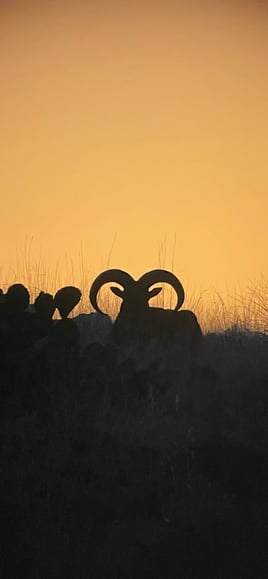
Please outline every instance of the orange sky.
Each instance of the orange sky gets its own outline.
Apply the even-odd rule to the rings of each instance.
[[[176,242],[174,271],[186,285],[195,288],[217,287],[220,291],[237,282],[242,286],[255,276],[268,272],[267,232],[268,216],[268,10],[266,2],[216,2],[161,0],[156,1],[72,0],[2,0],[0,4],[0,143],[1,165],[0,177],[1,209],[0,218],[1,272],[16,268],[16,251],[20,252],[32,237],[32,259],[37,259],[40,250],[47,265],[53,269],[58,261],[72,258],[75,268],[82,243],[85,266],[96,274],[107,265],[126,269],[135,276],[160,265],[171,269],[174,238]]]

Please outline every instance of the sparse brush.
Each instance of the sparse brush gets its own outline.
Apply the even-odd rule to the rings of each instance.
[[[213,332],[222,332],[231,327],[266,333],[268,329],[268,280],[263,274],[258,280],[249,282],[248,286],[244,292],[226,295],[214,290],[198,288],[192,288],[186,281],[182,280],[186,288],[186,296],[183,308],[193,310],[197,316],[204,333]],[[23,248],[16,252],[16,267],[8,270],[0,269],[1,279],[0,286],[5,292],[12,283],[23,283],[29,290],[32,304],[40,291],[48,292],[54,295],[62,286],[75,285],[81,290],[82,296],[78,305],[73,309],[71,316],[92,311],[89,301],[89,289],[93,280],[98,272],[95,267],[87,264],[82,244],[76,259],[66,254],[63,260],[58,260],[53,268],[47,264],[40,249],[37,253],[33,246],[33,238],[26,237]],[[163,240],[158,243],[158,262],[157,267],[175,272],[176,235],[174,235],[171,252],[168,251],[168,238],[166,234]],[[104,286],[99,299],[101,308],[114,319],[118,312],[121,302]],[[172,308],[175,299],[173,290],[163,283],[163,291],[155,298],[151,299],[151,304],[167,308]],[[106,266],[109,267],[116,236],[115,236],[108,254]],[[56,311],[55,317],[59,316]]]

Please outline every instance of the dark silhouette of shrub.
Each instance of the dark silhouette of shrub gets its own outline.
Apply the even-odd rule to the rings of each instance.
[[[66,319],[75,306],[79,303],[81,296],[81,292],[78,288],[71,286],[67,286],[57,291],[54,298],[55,307],[59,310],[62,319]]]

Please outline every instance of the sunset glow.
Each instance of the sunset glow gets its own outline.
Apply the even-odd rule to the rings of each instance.
[[[16,254],[24,249],[25,240],[32,239],[32,259],[38,259],[39,253],[52,271],[60,260],[73,259],[75,277],[82,249],[85,270],[96,274],[107,266],[125,269],[135,276],[156,267],[172,268],[188,288],[218,288],[219,292],[237,283],[243,287],[255,276],[267,273],[268,157],[267,137],[268,133],[268,11],[266,2],[236,2],[114,1],[80,0],[4,1],[0,4],[0,51],[1,105],[0,109],[1,275],[12,276],[16,267]]]

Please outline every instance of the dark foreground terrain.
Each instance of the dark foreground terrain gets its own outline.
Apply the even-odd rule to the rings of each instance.
[[[167,579],[264,579],[268,578],[267,555],[268,520],[267,477],[267,394],[268,380],[267,343],[220,341],[207,337],[198,377],[189,387],[178,407],[142,405],[134,411],[100,406],[93,414],[89,389],[81,398],[58,399],[56,411],[43,413],[37,408],[24,408],[22,399],[15,408],[7,397],[9,404],[1,409],[0,430],[1,460],[0,497],[1,544],[0,575],[3,579],[26,577],[30,579],[67,578],[74,579],[134,579],[138,578]]]

